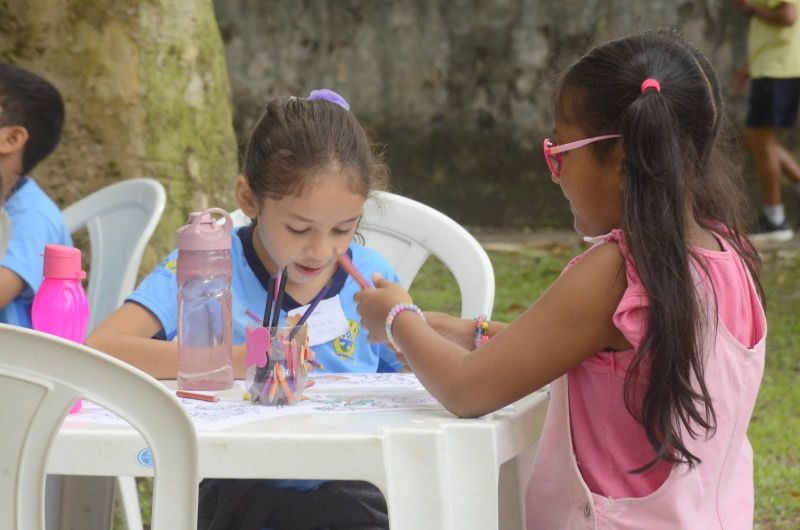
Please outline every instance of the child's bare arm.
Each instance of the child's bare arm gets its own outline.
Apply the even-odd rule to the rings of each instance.
[[[777,26],[791,26],[796,22],[797,16],[797,12],[795,4],[787,2],[782,2],[774,8],[759,5],[749,0],[738,0],[737,2],[741,10],[749,15],[756,16],[768,23]]]
[[[21,277],[12,271],[4,267],[0,267],[0,309],[6,306],[17,297],[24,288],[25,284]]]
[[[162,328],[160,321],[147,309],[136,303],[126,302],[96,328],[86,341],[87,345],[109,354],[142,370],[158,379],[173,379],[177,378],[178,351],[177,342],[152,339]],[[234,377],[244,378],[245,345],[233,346],[233,355]]]
[[[177,343],[152,339],[162,328],[160,321],[149,311],[139,304],[126,302],[99,325],[87,339],[86,345],[107,353],[144,371],[157,378],[164,379],[174,379],[177,374]]]
[[[572,269],[565,273],[519,318],[478,349],[470,352],[443,337],[411,311],[403,311],[395,318],[393,328],[394,338],[423,384],[450,410],[460,416],[479,416],[498,409],[551,382],[585,359],[606,348],[623,350],[631,346],[613,324],[612,317],[627,286],[623,259],[616,245],[606,243],[586,254]],[[381,281],[375,285],[382,288],[362,291],[357,295],[362,318],[369,328],[371,337],[379,338],[385,307],[400,296],[397,286]]]

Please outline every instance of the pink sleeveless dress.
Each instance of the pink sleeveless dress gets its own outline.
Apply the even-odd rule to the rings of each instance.
[[[752,279],[738,255],[720,237],[722,252],[694,249],[705,262],[717,294],[717,314],[709,281],[697,268],[696,275],[708,300],[701,311],[708,317],[704,341],[706,386],[713,400],[718,428],[711,438],[682,435],[686,447],[703,461],[691,471],[686,465],[659,464],[647,473],[634,475],[627,472],[648,462],[654,454],[641,427],[626,410],[622,392],[625,374],[636,350],[598,353],[552,383],[548,413],[526,493],[527,529],[639,529],[752,528],[754,495],[753,490],[752,449],[745,435],[763,373],[766,321]],[[641,345],[647,320],[647,296],[628,251],[622,231],[616,230],[592,241],[596,244],[615,241],[626,260],[627,287],[613,320],[635,349]],[[647,380],[641,380],[639,388],[644,390]]]

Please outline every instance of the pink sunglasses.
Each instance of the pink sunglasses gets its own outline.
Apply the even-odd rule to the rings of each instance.
[[[622,135],[616,134],[604,135],[571,142],[563,145],[559,145],[555,143],[548,138],[544,138],[543,148],[546,161],[553,177],[559,177],[563,166],[563,157],[562,153],[579,148],[598,141],[620,137]]]

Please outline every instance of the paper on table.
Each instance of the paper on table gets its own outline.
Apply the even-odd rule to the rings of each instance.
[[[345,393],[336,393],[308,394],[309,400],[312,404],[312,410],[322,412],[371,412],[409,410],[443,410],[443,406],[432,396],[424,390],[418,390],[401,394],[381,392],[370,392],[364,391]]]
[[[217,431],[231,427],[282,415],[284,410],[290,407],[277,408],[257,406],[240,399],[222,398],[217,402],[207,402],[188,399],[180,399],[197,431]],[[127,425],[126,421],[111,411],[91,402],[85,401],[83,409],[79,413],[70,415],[65,420],[65,424],[86,423],[109,425]],[[300,403],[297,407],[302,407],[305,403]]]
[[[306,390],[307,399],[293,405],[281,407],[261,406],[231,397],[235,392],[230,392],[229,396],[221,395],[219,402],[206,402],[188,399],[180,399],[198,431],[217,431],[243,424],[271,418],[297,414],[349,412],[369,412],[411,410],[443,410],[442,405],[422,387],[413,374],[325,374],[314,377],[316,385]],[[69,415],[64,424],[87,423],[110,425],[124,425],[128,423],[113,412],[86,400],[80,413]]]
[[[333,373],[311,372],[308,377],[315,382],[314,388],[318,391],[342,390],[349,389],[366,391],[375,390],[396,390],[400,388],[423,388],[416,376],[411,373]]]

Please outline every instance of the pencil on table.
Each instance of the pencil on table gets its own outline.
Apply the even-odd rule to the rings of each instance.
[[[209,395],[191,392],[180,390],[176,391],[176,396],[183,398],[200,400],[202,401],[215,402],[219,401],[219,397],[213,395]]]

